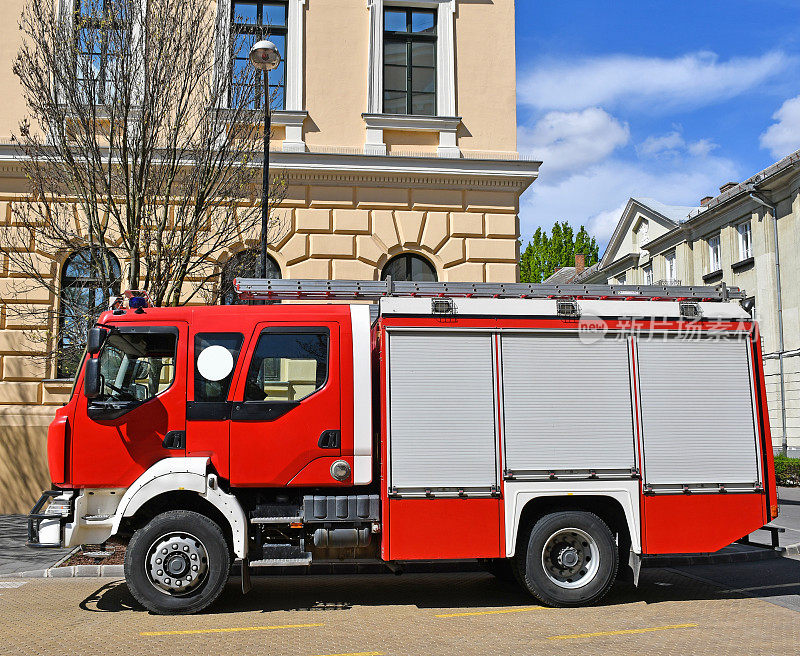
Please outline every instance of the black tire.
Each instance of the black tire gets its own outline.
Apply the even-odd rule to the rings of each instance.
[[[520,550],[515,559],[520,581],[531,594],[546,605],[554,607],[566,607],[586,605],[598,602],[611,588],[615,580],[619,563],[618,550],[611,529],[595,514],[583,511],[563,511],[542,516],[531,528],[527,541],[521,540]]]
[[[157,614],[190,614],[199,612],[211,605],[224,589],[230,570],[230,549],[219,526],[204,515],[192,511],[176,510],[159,514],[146,525],[134,533],[127,548],[124,567],[126,582],[134,598],[147,609]],[[164,569],[156,569],[157,563],[163,563]]]

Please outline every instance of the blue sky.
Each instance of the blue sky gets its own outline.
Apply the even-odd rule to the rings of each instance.
[[[523,244],[539,224],[549,228],[556,219],[587,225],[604,247],[629,196],[648,196],[673,205],[698,205],[701,197],[716,194],[723,183],[745,179],[800,146],[800,0],[653,1],[649,0],[516,0],[518,147],[523,155],[543,160],[540,176],[522,198],[520,212]]]

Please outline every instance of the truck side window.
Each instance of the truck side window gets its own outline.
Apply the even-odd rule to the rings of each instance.
[[[116,332],[109,336],[100,355],[100,366],[103,385],[102,400],[132,400],[145,401],[164,391],[172,384],[175,374],[175,359],[177,335],[165,332],[158,332],[138,334],[121,332]]]
[[[328,350],[329,338],[327,329],[320,329],[313,332],[265,332],[259,338],[248,372],[245,389],[245,401],[283,400],[296,401],[302,400],[324,386],[328,373]]]
[[[195,337],[194,350],[195,356],[194,397],[195,401],[206,402],[223,402],[227,399],[233,375],[243,342],[244,336],[240,333],[198,333]]]

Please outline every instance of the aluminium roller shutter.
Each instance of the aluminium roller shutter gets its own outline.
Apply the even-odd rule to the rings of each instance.
[[[497,484],[495,398],[495,389],[492,356],[492,338],[490,334],[451,331],[390,332],[389,337],[389,485],[401,492],[413,488],[449,489],[468,488],[488,489]]]
[[[697,339],[671,338],[637,342],[643,435],[645,482],[651,485],[741,483],[752,484],[760,480],[756,439],[748,340],[741,338]]]
[[[502,363],[506,467],[519,476],[527,473],[533,475],[566,470],[628,473],[635,463],[632,403],[628,340],[621,338],[582,339],[577,335],[545,335],[538,332],[502,335]]]

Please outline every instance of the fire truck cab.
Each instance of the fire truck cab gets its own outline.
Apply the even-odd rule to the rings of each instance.
[[[125,559],[125,577],[136,600],[157,613],[192,613],[209,606],[222,591],[234,561],[239,561],[245,592],[252,567],[306,567],[316,562],[475,560],[514,570],[525,588],[547,605],[573,606],[597,601],[608,591],[621,567],[635,570],[647,555],[715,551],[769,522],[778,513],[758,329],[737,301],[744,294],[725,288],[544,287],[535,285],[239,280],[243,298],[327,302],[178,308],[123,307],[104,313],[93,328],[70,402],[58,410],[48,432],[48,455],[53,489],[44,493],[29,517],[29,545],[38,547],[102,543],[113,535],[131,536]]]

